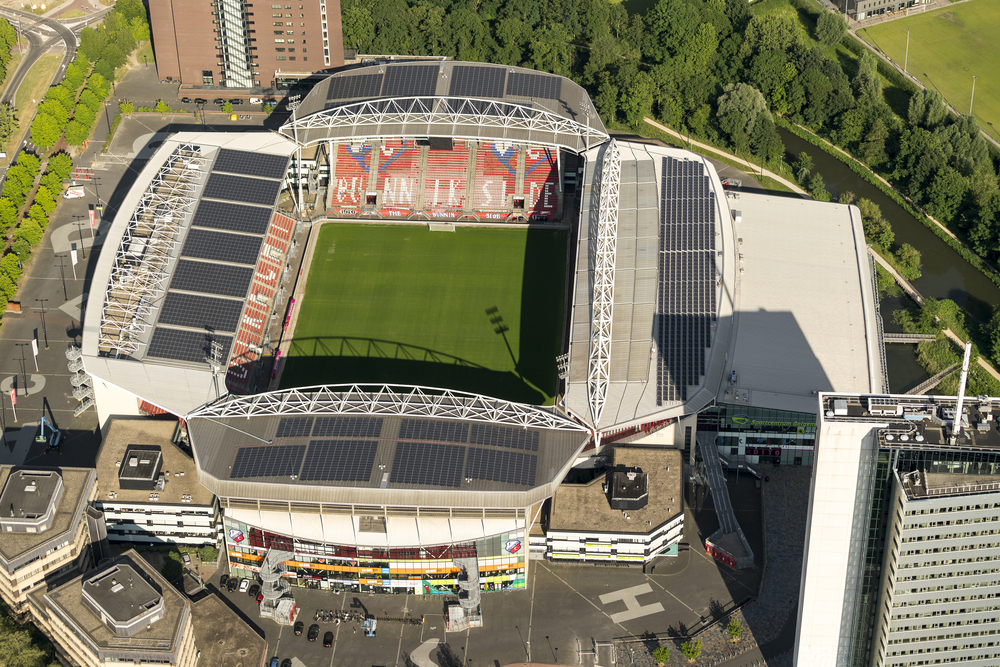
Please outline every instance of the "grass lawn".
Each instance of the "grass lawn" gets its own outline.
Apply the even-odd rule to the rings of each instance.
[[[410,384],[461,390],[532,404],[551,404],[556,390],[556,358],[561,346],[567,260],[565,231],[459,228],[454,232],[430,232],[426,227],[352,224],[326,224],[319,230],[305,291],[281,383],[282,388],[320,384],[357,383]]]
[[[0,84],[0,95],[5,90],[13,74],[16,70],[23,58],[23,55],[14,53],[12,56],[7,68],[6,75],[3,80],[2,84]]]
[[[27,73],[21,83],[15,96],[15,107],[19,121],[19,128],[1,149],[7,153],[8,158],[0,160],[0,166],[7,166],[16,156],[14,150],[18,147],[22,132],[28,128],[36,112],[38,104],[49,87],[62,59],[62,54],[47,54],[41,56]]]
[[[1000,0],[972,0],[964,3],[884,23],[859,31],[859,35],[902,65],[906,56],[907,31],[910,30],[910,43],[906,69],[929,88],[936,89],[961,113],[967,113],[972,92],[973,76],[977,76],[974,114],[982,127],[995,137],[999,134],[990,124],[1000,123],[1000,70],[997,66],[996,34],[1000,34]]]

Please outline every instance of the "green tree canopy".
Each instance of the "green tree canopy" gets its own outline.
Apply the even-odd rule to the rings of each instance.
[[[830,46],[837,44],[847,35],[847,25],[845,19],[841,14],[823,9],[817,21],[816,30],[816,39],[825,45]]]
[[[770,114],[767,108],[767,104],[761,92],[752,86],[741,83],[727,84],[717,102],[718,109],[717,114],[720,120],[720,125],[737,145],[744,143],[752,134],[759,117],[767,117],[770,121]]]
[[[46,151],[57,143],[61,135],[62,127],[53,117],[43,113],[44,114],[37,114],[31,124],[31,139],[34,144]]]
[[[35,203],[42,207],[46,214],[51,214],[57,206],[57,202],[51,190],[45,185],[40,185],[35,196]]]
[[[67,143],[73,146],[81,146],[87,139],[91,128],[76,120],[71,120],[66,127],[65,134]]]
[[[46,99],[38,106],[38,112],[42,114],[47,114],[57,121],[58,126],[64,126],[69,118],[69,113],[63,105],[57,99]]]
[[[28,218],[33,221],[43,230],[47,227],[49,221],[44,209],[40,204],[36,202],[29,209],[28,214]]]
[[[944,121],[947,116],[947,112],[942,95],[934,89],[919,88],[911,97],[908,109],[908,118],[912,126],[919,126],[932,129]]]
[[[63,152],[59,152],[51,157],[48,162],[47,167],[47,171],[57,174],[60,178],[64,179],[68,178],[72,171],[73,167],[71,156]]]

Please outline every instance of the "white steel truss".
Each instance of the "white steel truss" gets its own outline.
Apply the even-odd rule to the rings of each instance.
[[[200,146],[184,144],[177,147],[158,170],[143,193],[130,219],[116,252],[107,287],[101,318],[99,341],[99,351],[121,357],[134,354],[141,345],[140,336],[153,323],[157,300],[165,290],[169,275],[167,270],[189,215],[193,214],[198,202],[198,191],[207,171],[208,159],[202,156]]]
[[[609,137],[605,132],[548,111],[514,103],[493,100],[444,97],[408,97],[358,102],[321,110],[282,125],[281,132],[296,141],[302,139],[304,145],[339,139],[358,141],[389,137],[443,137],[471,140],[485,139],[558,146],[580,153],[591,145],[606,141]],[[321,136],[309,136],[309,130],[324,130]]]
[[[592,300],[591,342],[588,371],[588,393],[594,427],[598,427],[604,407],[610,375],[615,267],[618,220],[621,157],[613,138],[605,150],[601,169],[599,211],[595,257],[594,293]]]
[[[248,396],[228,395],[193,411],[186,419],[264,416],[354,414],[432,417],[438,419],[470,420],[491,423],[562,430],[587,431],[585,427],[552,409],[510,402],[485,396],[450,390],[408,385],[356,385],[342,384],[284,390]]]

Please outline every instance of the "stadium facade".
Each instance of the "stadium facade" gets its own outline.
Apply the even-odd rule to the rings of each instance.
[[[278,133],[175,134],[158,149],[119,210],[95,270],[94,284],[107,287],[88,303],[82,354],[103,426],[113,416],[163,411],[185,418],[200,482],[219,498],[230,565],[264,579],[265,612],[280,620],[289,610],[280,605],[290,585],[431,593],[524,587],[529,541],[540,555],[579,559],[650,560],[676,547],[683,529],[681,466],[635,452],[614,457],[648,482],[649,502],[669,507],[646,518],[646,530],[629,525],[588,546],[584,528],[561,507],[552,516],[565,530],[559,539],[528,539],[546,522],[545,505],[574,464],[607,465],[601,447],[632,442],[694,451],[695,434],[733,413],[733,423],[812,452],[812,430],[788,431],[784,418],[814,427],[817,390],[882,391],[881,331],[874,308],[873,280],[856,207],[727,191],[710,161],[686,150],[610,139],[584,89],[561,77],[512,67],[446,61],[384,64],[343,71],[318,83]],[[403,221],[434,226],[523,222],[572,228],[576,244],[565,354],[557,360],[564,380],[558,406],[546,409],[441,388],[347,385],[266,391],[271,369],[260,362],[272,344],[266,326],[286,309],[296,217],[276,205],[283,184],[299,203],[308,197],[334,221]],[[743,434],[736,452],[757,464],[765,459],[745,448]],[[303,154],[312,152],[315,168],[304,174]],[[827,285],[836,285],[831,300],[816,304]],[[615,546],[639,538],[642,552]],[[721,435],[716,446],[727,455],[733,445]],[[599,469],[614,490],[615,471]]]

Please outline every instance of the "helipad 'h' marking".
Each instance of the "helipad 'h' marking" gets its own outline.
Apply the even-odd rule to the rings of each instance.
[[[640,605],[637,599],[638,595],[651,593],[653,588],[648,583],[632,587],[601,595],[600,600],[602,604],[608,604],[612,602],[622,601],[628,610],[610,615],[611,620],[616,623],[632,620],[664,611],[663,607],[659,602],[648,605]]]

